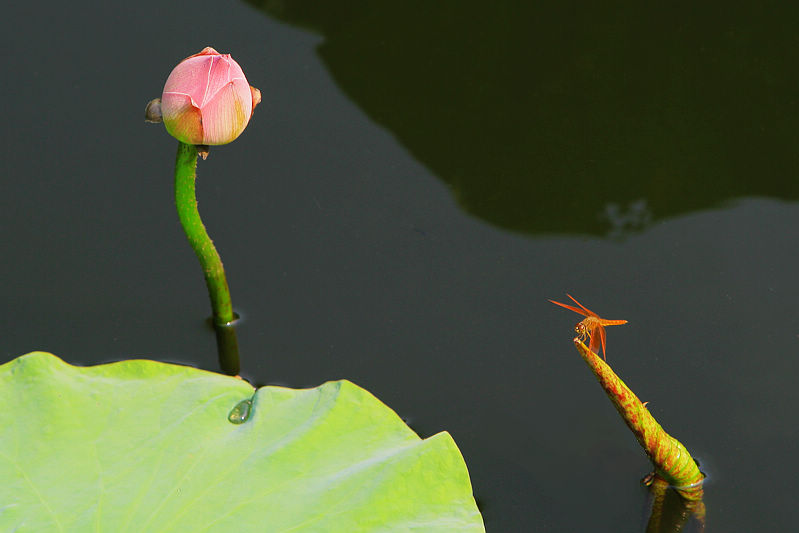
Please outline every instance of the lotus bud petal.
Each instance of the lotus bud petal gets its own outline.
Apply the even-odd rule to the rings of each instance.
[[[161,112],[165,126],[168,132],[182,142],[194,145],[217,145],[226,144],[236,139],[245,129],[255,107],[260,101],[260,90],[250,87],[240,66],[229,54],[221,54],[209,46],[200,52],[185,59],[176,66],[167,79],[161,99]]]

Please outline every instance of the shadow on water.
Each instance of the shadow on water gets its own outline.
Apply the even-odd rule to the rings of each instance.
[[[799,173],[795,65],[799,63],[796,31],[789,22],[797,19],[799,6],[780,5],[776,10],[753,5],[719,9],[709,6],[641,5],[574,3],[543,5],[511,2],[407,2],[385,5],[364,0],[326,5],[302,0],[254,1],[249,2],[279,20],[315,31],[325,37],[317,52],[342,90],[372,118],[392,132],[402,144],[449,186],[464,210],[494,225],[524,233],[578,233],[610,236],[645,227],[653,221],[715,206],[742,196],[772,196],[790,200],[799,198],[799,182],[788,177]]]

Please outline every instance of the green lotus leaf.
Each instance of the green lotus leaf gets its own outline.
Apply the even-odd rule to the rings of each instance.
[[[314,389],[297,390],[271,386],[257,389],[238,379],[188,367],[143,360],[131,360],[91,367],[72,367],[51,354],[34,352],[0,366],[0,531],[108,531],[121,532],[220,531],[318,532],[392,531],[485,531],[474,500],[466,466],[452,438],[444,432],[422,440],[372,394],[347,381],[328,382]]]

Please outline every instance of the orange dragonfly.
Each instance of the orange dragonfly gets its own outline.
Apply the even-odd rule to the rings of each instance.
[[[555,304],[580,314],[586,317],[573,328],[582,342],[587,337],[590,339],[589,350],[596,353],[597,343],[601,343],[603,358],[606,360],[605,350],[606,340],[605,326],[626,324],[628,320],[609,320],[601,318],[595,313],[591,311],[581,304],[571,295],[567,294],[570,299],[579,306],[579,308],[552,300],[548,300]],[[595,335],[598,331],[599,335]]]

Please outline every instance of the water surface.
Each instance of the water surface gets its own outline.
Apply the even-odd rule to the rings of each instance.
[[[145,125],[141,116],[176,61],[209,45],[233,54],[265,99],[243,137],[200,163],[198,189],[201,212],[227,266],[234,304],[243,318],[239,331],[243,374],[253,381],[303,387],[345,377],[372,391],[425,436],[447,429],[463,451],[489,531],[643,531],[648,501],[637,481],[648,472],[647,460],[570,344],[576,316],[547,302],[571,293],[591,309],[630,324],[608,330],[608,360],[664,426],[687,446],[710,474],[706,492],[709,531],[791,530],[796,430],[799,315],[796,308],[799,229],[797,136],[795,8],[631,8],[619,6],[549,8],[469,2],[391,6],[357,1],[334,9],[292,1],[260,5],[144,2],[87,10],[56,2],[7,8],[4,54],[10,82],[0,89],[8,106],[2,153],[4,181],[0,204],[4,303],[0,347],[4,361],[33,350],[48,350],[77,365],[141,356],[217,370],[214,336],[204,322],[209,310],[201,274],[173,211],[171,174],[176,144],[159,126]]]

